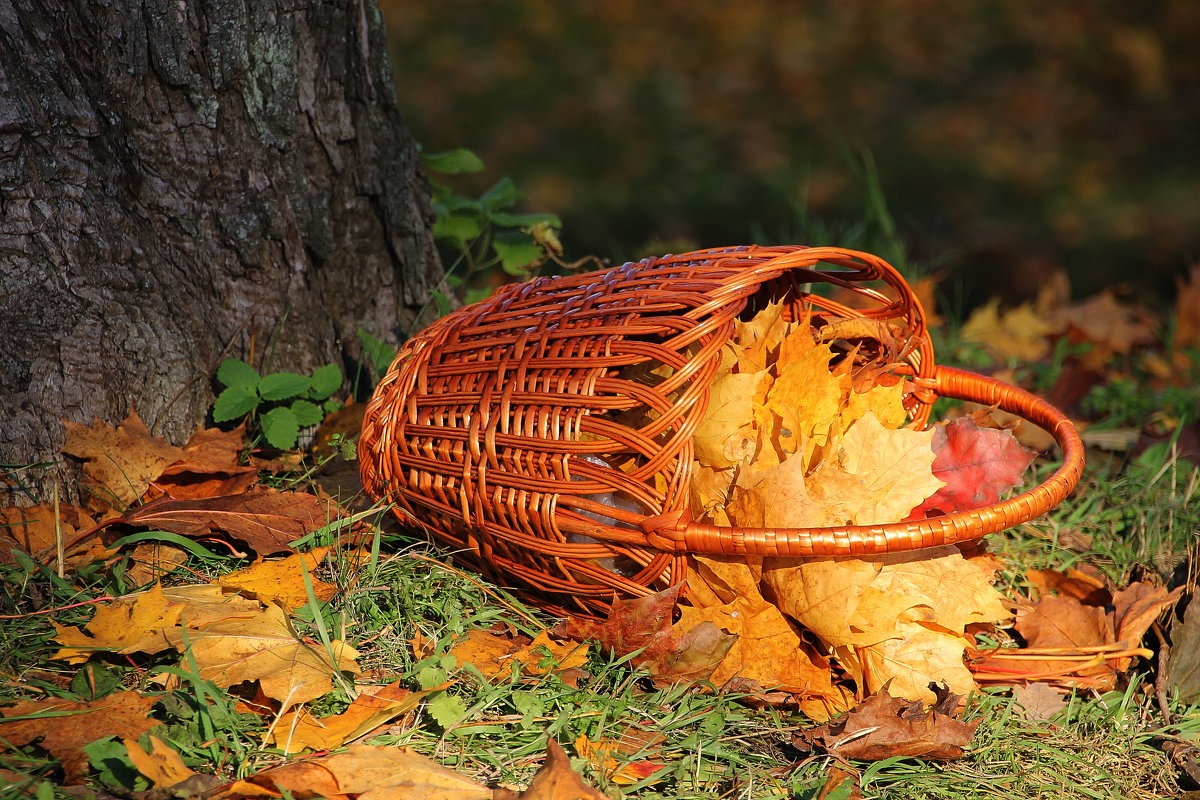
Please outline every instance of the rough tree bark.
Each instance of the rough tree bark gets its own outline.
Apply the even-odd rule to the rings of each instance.
[[[60,420],[117,422],[133,407],[161,436],[181,441],[201,422],[212,399],[209,372],[224,352],[244,356],[253,337],[256,356],[272,346],[274,368],[307,371],[322,363],[352,360],[360,325],[380,336],[406,327],[417,317],[441,271],[432,240],[428,191],[398,108],[377,0],[0,0],[0,462],[11,465],[56,458],[63,438]],[[59,477],[51,470],[26,474],[37,494]]]

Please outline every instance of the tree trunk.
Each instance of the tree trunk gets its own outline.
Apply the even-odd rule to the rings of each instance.
[[[351,364],[358,352],[357,327],[385,338],[414,324],[441,273],[431,233],[431,210],[415,147],[399,114],[377,0],[0,0],[0,462],[12,466],[57,459],[63,439],[61,420],[117,422],[134,407],[156,433],[178,442],[202,422],[212,399],[211,370],[224,354],[268,358],[270,368],[306,372],[323,363]],[[23,471],[26,503],[63,475],[51,469]]]

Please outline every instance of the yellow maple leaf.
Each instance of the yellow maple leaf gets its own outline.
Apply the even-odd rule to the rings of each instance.
[[[551,639],[547,631],[541,631],[531,640],[524,637],[511,637],[480,629],[471,629],[467,634],[466,638],[451,649],[450,655],[454,657],[459,667],[469,663],[476,667],[485,677],[491,678],[511,671],[514,665],[519,665],[522,672],[531,675],[537,675],[579,667],[587,662],[589,647],[573,642],[557,642]]]
[[[758,434],[754,426],[756,404],[772,378],[766,370],[750,373],[725,373],[714,380],[709,390],[709,404],[705,417],[697,427],[693,439],[697,459],[703,464],[714,467],[729,467],[752,458],[758,446]]]
[[[202,584],[162,589],[158,584],[143,592],[125,596],[100,609],[84,629],[57,625],[55,640],[65,646],[53,656],[74,663],[85,661],[93,652],[154,653],[173,648],[181,652],[188,649],[202,676],[224,687],[258,679],[263,692],[287,706],[316,698],[330,690],[335,671],[356,672],[356,651],[339,641],[332,642],[332,653],[303,641],[293,632],[281,607],[265,606],[257,600],[226,594],[218,584]]]
[[[974,689],[974,683],[963,663],[965,627],[970,623],[999,621],[1011,617],[987,571],[963,557],[956,547],[949,546],[908,553],[893,554],[874,559],[764,559],[762,569],[763,581],[782,610],[820,638],[865,691],[872,691],[894,678],[893,694],[918,699],[931,699],[926,684],[932,679],[949,681],[955,691]]]
[[[1047,336],[1056,332],[1056,326],[1047,322],[1045,316],[1041,314],[1028,302],[1001,313],[999,299],[993,299],[976,309],[963,325],[960,335],[963,341],[976,343],[1000,362],[1007,363],[1011,361],[1025,362],[1038,360],[1049,353],[1050,346]]]
[[[228,798],[261,797],[278,798],[284,794],[299,797],[429,798],[433,800],[493,800],[498,795],[492,789],[411,750],[392,746],[353,745],[344,752],[326,756],[300,760],[255,774],[252,779],[234,782],[219,796]]]
[[[151,750],[145,751],[135,739],[127,738],[122,739],[130,761],[139,772],[150,781],[155,788],[163,789],[172,787],[197,774],[185,765],[180,754],[156,736],[148,735]]]
[[[813,453],[829,443],[830,431],[842,411],[843,403],[849,392],[850,382],[847,374],[836,375],[828,369],[832,354],[827,346],[814,346],[780,367],[780,373],[767,394],[766,407],[781,419],[777,442],[784,453],[800,453],[806,466],[811,466]]]
[[[304,584],[302,568],[308,571],[316,600],[324,602],[331,599],[337,592],[337,586],[321,580],[312,574],[329,549],[318,548],[305,554],[297,553],[280,560],[266,561],[260,559],[250,566],[227,574],[218,581],[221,587],[267,602],[277,602],[291,611],[309,603],[309,596]]]
[[[178,628],[166,630],[167,638],[178,651],[189,650],[201,677],[225,687],[256,680],[266,695],[281,702],[284,709],[320,697],[332,689],[333,675],[338,672],[357,673],[357,651],[339,640],[331,641],[331,652],[327,652],[321,645],[305,642],[292,631],[283,610],[272,604],[253,617],[223,619],[200,630]]]
[[[825,508],[825,517],[835,524],[873,525],[898,522],[945,484],[931,473],[935,456],[932,446],[934,432],[909,429],[890,429],[883,426],[871,410],[854,423],[836,445],[833,453],[819,464],[807,480],[811,497]]]
[[[741,527],[770,528],[811,527],[830,524],[824,505],[814,500],[809,492],[805,477],[806,470],[803,456],[796,454],[776,465],[763,470],[746,469],[739,474],[733,486],[725,509],[732,524]]]
[[[64,646],[51,657],[73,663],[83,663],[95,652],[104,651],[120,653],[147,652],[152,654],[170,647],[162,633],[163,629],[177,626],[184,605],[167,599],[160,585],[155,584],[149,590],[120,598],[112,603],[98,608],[92,619],[83,629],[53,623],[57,634],[53,639]]]
[[[771,302],[748,321],[737,320],[732,341],[737,345],[730,350],[740,372],[757,372],[765,369],[776,360],[779,348],[789,338],[795,326],[784,319],[784,305],[780,302]]]

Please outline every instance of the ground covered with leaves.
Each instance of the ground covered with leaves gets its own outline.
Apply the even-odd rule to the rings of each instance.
[[[939,324],[938,361],[985,371],[1046,396],[1080,422],[1091,461],[1077,492],[1050,514],[973,546],[898,558],[786,563],[696,557],[687,585],[616,605],[608,620],[552,619],[391,524],[385,509],[356,494],[344,431],[355,431],[362,406],[334,407],[330,374],[260,376],[248,359],[216,376],[226,389],[243,387],[245,420],[223,406],[224,426],[202,429],[181,447],[162,441],[133,412],[118,425],[68,423],[64,455],[82,466],[81,502],[22,496],[25,468],[9,468],[5,479],[13,504],[0,510],[0,792],[14,797],[397,798],[945,798],[977,797],[1150,798],[1200,787],[1200,606],[1193,603],[1200,510],[1200,391],[1200,271],[1195,271],[1167,317],[1157,317],[1110,292],[1075,303],[1057,278],[1025,306],[985,305],[964,321]],[[1040,481],[1058,462],[1045,433],[984,410],[939,403],[939,424],[924,432],[905,427],[901,384],[836,362],[803,324],[785,322],[768,314],[747,320],[711,388],[710,414],[697,433],[693,511],[719,524],[786,526],[888,522],[976,507]],[[277,425],[255,409],[286,383],[284,398],[305,400],[297,424],[329,411],[307,449],[279,450]]]

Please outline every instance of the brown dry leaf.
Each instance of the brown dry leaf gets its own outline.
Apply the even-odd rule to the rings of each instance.
[[[519,665],[522,674],[537,675],[580,667],[587,662],[589,648],[574,642],[557,642],[551,639],[548,631],[540,631],[533,640],[522,634],[513,635],[485,630],[473,629],[468,632],[466,639],[455,645],[450,652],[460,668],[468,663],[473,664],[487,679],[510,673],[514,665]]]
[[[666,590],[640,598],[615,600],[606,621],[599,621],[570,617],[553,630],[554,635],[580,640],[595,640],[608,651],[618,655],[627,655],[641,650],[633,659],[633,663],[644,668],[659,682],[669,683],[679,680],[707,680],[737,639],[707,622],[689,626],[685,621],[672,625],[672,616],[678,599],[684,588],[682,583]]]
[[[150,710],[159,700],[155,697],[147,697],[131,691],[122,691],[94,701],[74,702],[60,699],[23,701],[0,709],[0,717],[35,717],[13,721],[0,720],[0,740],[10,747],[21,747],[35,742],[62,765],[68,786],[84,782],[88,757],[83,749],[86,745],[109,736],[135,739],[161,723],[148,717]],[[35,718],[40,713],[61,715]]]
[[[1187,348],[1200,349],[1200,264],[1195,264],[1191,268],[1187,278],[1180,278],[1177,282],[1177,293],[1175,309],[1175,336],[1172,348],[1177,351]]]
[[[1013,688],[1013,698],[1021,708],[1020,715],[1024,719],[1037,721],[1050,719],[1067,708],[1067,703],[1062,693],[1046,683],[1035,682],[1026,684],[1019,684]]]
[[[211,536],[219,531],[243,542],[261,556],[291,550],[289,543],[326,525],[341,513],[337,508],[308,493],[283,491],[259,487],[240,494],[190,500],[157,500],[143,506],[120,518],[122,523],[195,537]]]
[[[1186,588],[1181,586],[1169,592],[1163,587],[1141,582],[1135,582],[1114,594],[1112,614],[1116,640],[1129,648],[1137,648],[1150,627],[1163,611],[1175,604]],[[1116,670],[1123,671],[1132,664],[1132,656],[1111,661]]]
[[[593,741],[581,734],[574,742],[576,752],[611,781],[619,785],[629,785],[649,779],[655,773],[668,765],[648,759],[661,758],[661,746],[665,739],[662,733],[631,725],[614,739]],[[651,785],[659,781],[655,780],[646,785]]]
[[[322,798],[326,800],[351,800],[348,796],[340,792],[336,778],[317,758],[295,762],[261,772],[243,780],[236,781],[216,796],[213,800],[256,800],[260,798],[282,798],[285,792],[296,799]]]
[[[780,608],[834,649],[835,657],[866,691],[875,691],[891,679],[897,696],[929,700],[927,685],[933,678],[946,682],[952,690],[964,694],[976,686],[962,659],[969,641],[963,636],[967,625],[1002,620],[1011,616],[985,570],[964,558],[957,548],[950,546],[909,553],[898,553],[870,561],[858,559],[826,559],[803,561],[792,559],[764,559],[763,580]]]
[[[1102,369],[1112,356],[1130,353],[1135,347],[1152,343],[1156,341],[1154,316],[1142,308],[1121,304],[1111,291],[1106,290],[1098,295],[1069,307],[1062,314],[1073,339],[1090,343],[1094,346],[1081,357],[1083,367],[1091,369]]]
[[[1033,569],[1025,571],[1025,577],[1041,596],[1056,594],[1075,598],[1086,605],[1105,606],[1111,603],[1113,597],[1103,578],[1073,568],[1063,571],[1040,569]]]
[[[224,431],[214,428],[201,430],[195,433],[183,448],[182,457],[165,468],[153,483],[173,499],[189,499],[238,494],[247,490],[257,481],[257,467],[239,463],[245,446],[245,423],[230,431]]]
[[[978,723],[962,723],[951,716],[959,700],[958,696],[942,687],[930,686],[929,691],[936,699],[932,708],[926,710],[922,704],[890,696],[886,688],[870,696],[846,716],[832,723],[798,733],[793,742],[804,749],[817,749],[845,759],[876,761],[896,757],[908,757],[943,760],[961,758],[972,739]]]
[[[961,330],[962,341],[977,343],[1000,363],[1037,361],[1048,354],[1050,350],[1049,336],[1060,331],[1062,327],[1046,321],[1046,316],[1027,302],[1001,313],[998,299],[994,299],[976,309],[968,318]]]
[[[1147,629],[1162,611],[1174,604],[1182,592],[1182,587],[1170,592],[1138,581],[1111,596],[1111,611],[1102,604],[1087,604],[1109,600],[1105,594],[1093,594],[1082,600],[1072,595],[1045,595],[1037,603],[1021,602],[1016,615],[1016,630],[1025,640],[1025,648],[993,650],[987,652],[972,666],[979,679],[1006,684],[1025,681],[1044,680],[1067,686],[1078,685],[1107,690],[1116,684],[1116,675],[1129,667],[1135,655],[1150,656],[1152,651],[1138,649]]]
[[[547,756],[543,765],[535,775],[529,788],[519,795],[520,800],[606,800],[605,796],[584,782],[582,778],[571,769],[569,759],[555,740],[549,739],[547,743]]]
[[[158,542],[145,542],[135,546],[129,554],[132,566],[124,573],[133,586],[143,586],[156,582],[188,562],[189,554],[181,548]]]
[[[403,689],[398,681],[384,687],[362,687],[362,692],[343,713],[320,718],[314,717],[307,708],[288,712],[281,716],[267,736],[267,743],[276,745],[288,755],[310,750],[315,751],[335,749],[368,733],[387,722],[416,708],[420,701],[434,690],[415,692]]]
[[[250,566],[227,574],[221,577],[218,582],[221,587],[259,600],[265,603],[277,603],[289,610],[294,610],[309,603],[309,596],[304,584],[302,568],[309,573],[315,599],[325,603],[337,594],[337,587],[316,577],[314,573],[318,564],[322,561],[329,548],[318,548],[303,554],[294,554],[283,559],[268,561],[259,560]]]
[[[134,738],[124,737],[123,741],[130,761],[137,770],[152,783],[154,788],[169,788],[186,780],[197,774],[185,765],[180,754],[158,737],[148,736],[151,748],[149,752],[143,749]]]
[[[43,563],[51,563],[55,557],[59,536],[64,543],[71,541],[79,532],[93,528],[96,523],[85,509],[61,502],[58,508],[57,525],[53,507],[49,505],[0,508],[0,563],[13,563],[12,550],[19,550]],[[88,551],[81,553],[79,546],[67,555],[68,564],[85,563],[93,559],[101,551]]]
[[[826,772],[826,780],[812,800],[829,800],[835,796],[842,800],[863,800],[863,796],[856,782],[854,773],[841,769],[836,766],[829,766]],[[843,791],[839,791],[846,781],[850,781],[849,795]]]
[[[90,426],[64,420],[66,436],[63,452],[84,460],[85,487],[92,495],[88,506],[99,512],[113,508],[121,512],[141,500],[154,480],[159,477],[167,466],[181,459],[184,451],[152,435],[135,411],[131,410],[126,419],[115,428],[96,420]]]

